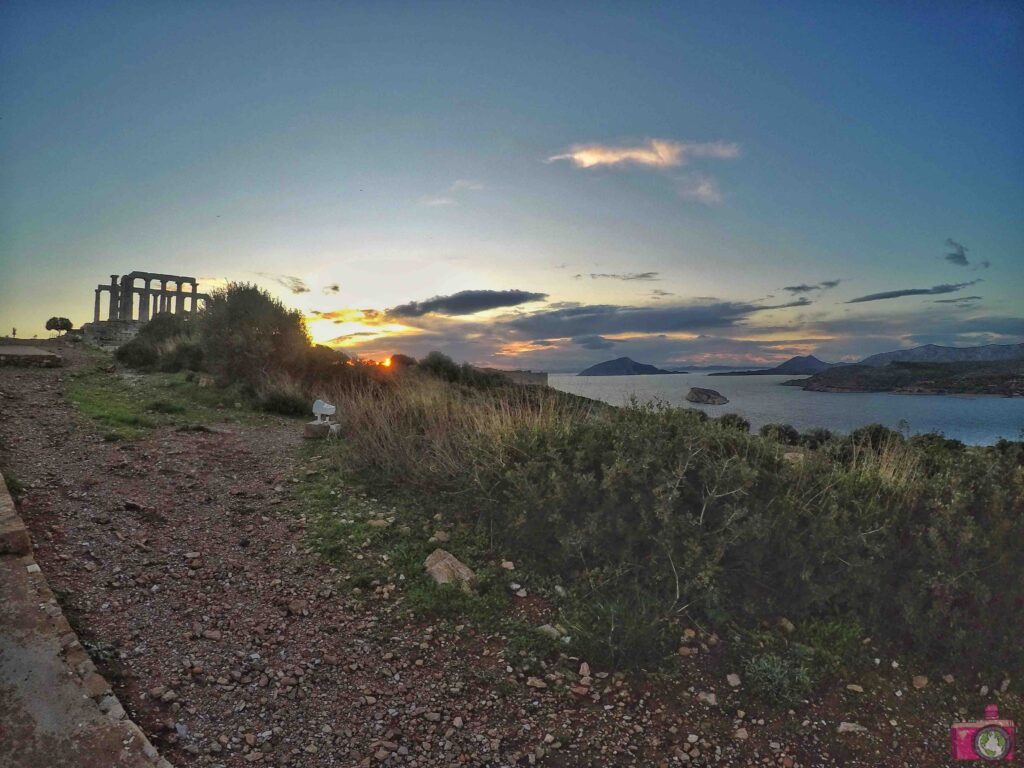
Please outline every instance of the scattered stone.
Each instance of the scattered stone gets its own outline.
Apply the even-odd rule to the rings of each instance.
[[[367,521],[367,525],[370,527],[380,529],[388,527],[391,524],[388,520],[380,518],[375,518]]]
[[[473,570],[458,560],[455,556],[443,549],[439,548],[433,551],[424,562],[424,566],[428,575],[438,584],[457,583],[466,591],[470,591],[470,586],[475,577]]]
[[[952,684],[955,682],[955,678],[953,675],[949,674],[945,674],[943,677],[944,682],[948,684]]]
[[[740,727],[734,731],[733,735],[735,739],[743,741],[748,739],[749,737],[748,731],[744,727]]]
[[[847,690],[857,693],[864,693],[864,688],[857,684],[848,684],[846,687]]]
[[[701,692],[697,694],[697,700],[710,706],[717,706],[717,697],[715,693],[711,692]]]
[[[501,568],[510,571],[515,570],[514,562],[506,560],[501,562]]]
[[[912,678],[912,683],[914,688],[920,690],[925,688],[928,684],[929,680],[927,676],[921,675],[917,675]]]
[[[729,673],[726,677],[728,684],[732,687],[737,687],[741,685],[741,679],[739,675],[734,673]]]
[[[429,540],[428,543],[446,543],[450,541],[450,534],[442,530],[437,530]]]
[[[842,721],[837,728],[838,733],[854,733],[867,732],[867,728],[856,723]]]
[[[534,676],[529,676],[525,684],[529,687],[537,689],[546,689],[547,685],[544,681],[539,678]]]

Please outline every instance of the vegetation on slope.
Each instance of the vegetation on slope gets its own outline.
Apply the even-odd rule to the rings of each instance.
[[[199,331],[206,370],[247,371],[236,385],[262,399],[268,391],[288,392],[306,407],[314,393],[336,403],[346,439],[323,447],[337,468],[397,500],[405,522],[387,529],[344,523],[344,514],[311,491],[317,541],[325,554],[352,543],[391,540],[397,531],[442,528],[452,533],[452,549],[484,575],[477,598],[433,587],[422,575],[423,538],[398,537],[388,557],[409,567],[405,595],[410,605],[455,615],[498,609],[507,602],[500,562],[515,559],[516,577],[558,597],[559,622],[578,654],[610,668],[657,668],[674,656],[683,627],[699,625],[728,636],[749,677],[761,681],[781,702],[805,692],[814,671],[860,656],[865,638],[943,670],[1024,670],[1017,640],[1024,625],[1024,444],[1007,442],[977,449],[935,436],[909,438],[876,425],[839,438],[819,429],[802,435],[787,425],[770,425],[754,436],[739,416],[709,419],[703,413],[654,404],[612,408],[544,388],[516,386],[435,354],[418,364],[387,371],[331,356],[314,365],[316,350],[293,335],[294,349],[278,361],[271,345],[252,363],[228,368],[206,356],[214,348]],[[790,636],[779,639],[778,626],[794,627]]]
[[[840,392],[894,392],[924,394],[979,394],[1013,396],[1024,395],[1024,359],[1011,361],[938,363],[895,362],[882,366],[860,365],[836,366],[805,379],[785,382],[786,385],[797,386],[809,391]]]

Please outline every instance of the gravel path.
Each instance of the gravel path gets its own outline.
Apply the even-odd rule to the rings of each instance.
[[[36,545],[36,556],[72,623],[130,714],[176,766],[411,766],[926,765],[918,739],[897,758],[880,735],[857,733],[858,749],[828,753],[824,745],[837,725],[802,714],[767,722],[755,712],[737,712],[727,682],[669,690],[632,686],[614,676],[596,675],[591,696],[572,696],[554,669],[534,687],[505,663],[501,639],[479,635],[466,626],[449,632],[427,624],[409,624],[388,593],[358,601],[306,547],[302,518],[287,488],[306,469],[298,464],[299,429],[294,421],[270,420],[264,425],[218,427],[214,433],[160,429],[135,442],[108,443],[67,405],[62,395],[65,377],[84,361],[74,350],[66,350],[66,368],[0,370],[0,466],[11,468],[27,489],[20,506]],[[696,694],[717,690],[718,704]]]

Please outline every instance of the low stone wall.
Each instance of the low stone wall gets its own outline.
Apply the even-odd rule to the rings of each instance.
[[[62,356],[37,347],[17,345],[0,344],[0,366],[24,366],[47,367],[57,367],[63,364]]]
[[[116,348],[126,343],[135,337],[144,323],[137,321],[100,321],[85,324],[80,328],[84,342],[103,348]]]
[[[0,766],[13,768],[173,768],[159,753],[141,729],[130,719],[105,678],[101,676],[70,625],[33,556],[30,537],[5,486],[0,481],[0,687],[4,692],[0,699]]]

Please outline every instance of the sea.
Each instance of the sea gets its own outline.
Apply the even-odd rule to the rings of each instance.
[[[754,431],[766,423],[787,423],[801,431],[821,427],[841,434],[871,423],[909,430],[910,434],[935,433],[973,445],[990,445],[1001,439],[1024,440],[1024,398],[960,395],[912,395],[885,393],[830,393],[806,391],[794,386],[783,386],[781,382],[802,378],[789,375],[727,376],[722,377],[694,372],[689,374],[580,377],[574,374],[549,374],[549,385],[555,388],[615,405],[623,405],[633,397],[642,402],[659,400],[672,405],[702,409],[712,417],[734,412],[748,419]],[[725,406],[690,404],[684,397],[692,386],[716,390],[730,400]]]

